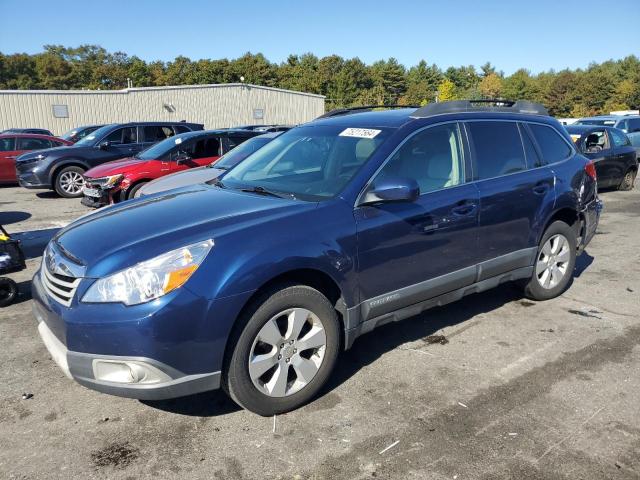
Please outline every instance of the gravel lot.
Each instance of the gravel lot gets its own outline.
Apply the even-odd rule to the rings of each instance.
[[[22,284],[22,301],[0,312],[0,478],[100,478],[305,479],[344,478],[461,479],[492,478],[640,479],[640,247],[640,192],[602,192],[605,208],[598,234],[577,263],[575,283],[563,297],[540,304],[524,300],[516,289],[508,285],[397,324],[389,325],[359,339],[352,350],[342,355],[331,384],[317,401],[295,412],[275,418],[263,418],[239,409],[221,393],[215,392],[177,400],[152,403],[114,397],[87,390],[64,377],[38,337],[29,299],[29,280],[39,264],[43,247],[56,230],[87,210],[77,201],[11,187],[0,188],[0,222],[25,242],[29,269],[11,276]],[[427,343],[425,336],[444,334],[449,343]],[[23,400],[23,392],[34,396]]]

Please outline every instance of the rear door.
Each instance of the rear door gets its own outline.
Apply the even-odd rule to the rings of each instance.
[[[611,167],[612,181],[613,185],[619,185],[627,171],[636,165],[636,151],[629,139],[623,132],[617,129],[608,129],[613,145],[614,155]]]
[[[5,136],[0,138],[0,182],[16,182],[16,178],[15,159],[21,152],[16,149],[16,137]]]
[[[475,280],[477,257],[478,192],[476,186],[466,182],[467,165],[458,123],[447,123],[418,131],[401,145],[372,180],[370,185],[383,178],[413,178],[420,186],[420,197],[414,202],[385,203],[359,206],[354,211],[357,225],[359,281],[365,319],[376,317],[471,284]]]
[[[537,249],[537,236],[547,212],[553,208],[555,197],[553,172],[538,155],[526,128],[514,121],[477,120],[465,122],[473,159],[474,175],[480,198],[478,255],[481,266],[479,281],[513,270],[531,266]]]

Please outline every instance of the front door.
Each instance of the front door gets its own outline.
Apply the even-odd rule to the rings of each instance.
[[[474,282],[477,246],[478,192],[474,184],[465,184],[466,169],[460,138],[459,127],[455,122],[424,129],[410,137],[393,155],[372,181],[370,189],[382,178],[414,178],[420,187],[420,196],[415,202],[385,203],[355,207],[358,241],[358,268],[364,319],[369,319],[468,285]]]
[[[176,172],[185,170],[191,168],[199,167],[208,165],[216,161],[220,156],[221,143],[219,137],[209,137],[191,141],[180,147],[171,155],[173,159],[170,163],[170,167],[171,172]]]
[[[553,171],[535,158],[536,153],[526,130],[520,128],[517,122],[497,121],[470,121],[465,123],[470,142],[474,168],[474,175],[480,198],[478,254],[480,262],[479,281],[496,275],[532,265],[537,247],[537,234],[548,211],[553,205],[555,197]]]
[[[110,161],[134,156],[139,150],[137,127],[126,127],[116,129],[100,141],[95,148],[100,151],[87,160],[91,167]]]
[[[21,152],[17,150],[16,141],[15,137],[0,137],[0,183],[17,182],[16,176],[15,159]]]

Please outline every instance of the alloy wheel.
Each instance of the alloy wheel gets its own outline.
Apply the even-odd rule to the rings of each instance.
[[[61,174],[59,180],[60,185],[62,190],[66,193],[71,195],[75,195],[80,193],[84,185],[84,178],[80,173],[72,171],[68,171]]]
[[[560,283],[567,273],[569,263],[571,258],[570,245],[566,237],[560,234],[556,234],[549,238],[545,243],[538,256],[536,264],[536,277],[540,285],[546,289],[551,289],[555,287]]]
[[[255,387],[262,393],[271,397],[286,397],[299,391],[311,382],[316,375],[324,359],[326,348],[326,334],[320,319],[312,312],[304,308],[290,308],[275,315],[265,323],[256,336],[250,351],[248,365],[249,375]]]

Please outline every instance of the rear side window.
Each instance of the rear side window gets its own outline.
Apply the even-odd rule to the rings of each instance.
[[[502,176],[526,170],[526,165],[523,147],[516,122],[484,121],[468,122],[467,126],[472,140],[472,144],[474,148],[476,164],[476,178],[480,180]]]
[[[613,140],[614,146],[617,147],[629,146],[630,144],[628,137],[622,132],[618,130],[614,129],[611,129],[610,132],[611,135]]]
[[[528,124],[542,152],[543,157],[547,163],[554,163],[566,159],[572,154],[572,150],[565,140],[560,135],[556,130],[551,127],[537,124]]]
[[[128,144],[137,143],[137,138],[136,127],[128,127],[126,128],[121,128],[116,130],[107,136],[103,141],[109,142],[113,144]]]
[[[174,135],[173,129],[169,126],[145,126],[143,130],[144,132],[144,142],[158,142],[170,137]]]
[[[48,140],[36,138],[20,138],[18,144],[18,150],[39,150],[44,149],[51,148],[51,142]]]
[[[531,168],[536,168],[545,165],[545,162],[540,158],[531,138],[529,133],[524,125],[520,125],[520,130],[523,144],[527,161],[527,165]]]
[[[0,151],[14,151],[15,149],[15,137],[7,137],[3,138],[0,138]]]

